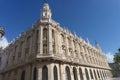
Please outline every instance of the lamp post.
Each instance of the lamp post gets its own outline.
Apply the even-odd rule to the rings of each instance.
[[[0,37],[1,39],[4,35],[3,27],[1,25],[0,27]]]

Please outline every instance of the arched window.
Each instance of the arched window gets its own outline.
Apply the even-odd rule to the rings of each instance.
[[[42,71],[42,80],[48,80],[48,68],[45,66],[43,66]]]
[[[89,70],[85,69],[86,79],[89,80],[90,80],[89,76],[88,71]]]
[[[94,71],[95,79],[97,80],[97,76],[95,70]]]
[[[74,66],[73,69],[74,80],[78,80],[77,71],[77,70]]]
[[[70,71],[69,67],[67,65],[66,70],[66,80],[71,80]]]
[[[21,78],[21,80],[25,80],[25,71],[22,71]]]
[[[91,79],[93,79],[93,74],[91,68],[90,71]]]
[[[84,80],[82,70],[83,69],[79,68],[80,80]]]
[[[33,80],[37,80],[36,75],[37,77],[37,68],[35,66],[33,73]]]
[[[54,73],[53,71],[54,75],[54,80],[58,80],[58,73],[57,68],[58,67],[54,66]]]

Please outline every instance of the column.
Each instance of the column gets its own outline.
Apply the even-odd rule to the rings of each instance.
[[[93,80],[95,80],[95,75],[93,69],[91,69],[93,77]]]
[[[53,71],[54,73],[53,68],[53,64],[51,64],[47,66],[48,68],[48,80],[54,80],[54,79],[53,76],[54,78]]]
[[[100,72],[100,70],[98,70],[100,76],[100,80],[102,80],[102,76]]]
[[[48,42],[47,40],[48,44],[48,54],[50,55],[54,54],[53,53],[52,49],[53,51],[52,46],[52,32],[50,24],[48,27],[48,35],[47,33],[48,37]]]
[[[84,80],[88,80],[86,79],[85,68],[81,67],[81,68],[83,75]]]
[[[26,66],[25,71],[25,79],[28,80],[32,80],[31,77],[32,77],[31,72],[32,74],[32,67],[33,66],[30,65]]]
[[[104,77],[102,71],[100,70],[101,79],[104,80]]]
[[[38,45],[38,56],[39,54],[42,55],[43,53],[43,26],[40,26],[39,28],[39,32]]]
[[[89,79],[92,80],[91,78],[90,69],[88,68],[86,68],[88,72]]]
[[[77,74],[78,80],[80,80],[79,68],[80,67],[75,68],[77,69]]]
[[[73,68],[73,66],[70,66],[70,70],[71,76],[71,80],[74,80]]]
[[[37,76],[37,80],[42,80],[42,67],[40,67],[42,66],[38,67],[37,71],[38,70]]]
[[[61,63],[59,68],[60,70],[60,76],[61,74],[60,79],[62,80],[66,80],[66,74],[65,65],[62,64]]]
[[[96,69],[95,70],[96,76],[98,80],[99,80],[98,73]]]

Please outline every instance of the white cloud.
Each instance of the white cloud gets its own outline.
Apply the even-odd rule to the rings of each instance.
[[[114,54],[113,54],[109,52],[110,53],[106,53],[107,60],[109,63],[113,63]]]
[[[8,46],[9,42],[8,44],[7,38],[3,36],[4,37],[0,38],[0,47],[4,48]]]

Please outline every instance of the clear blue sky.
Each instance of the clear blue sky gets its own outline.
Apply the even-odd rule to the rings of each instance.
[[[50,6],[53,14],[53,19],[60,23],[62,27],[66,27],[73,32],[77,32],[75,33],[79,36],[82,36],[84,39],[89,38],[90,41],[93,45],[95,40],[99,43],[104,52],[115,52],[120,46],[120,0],[48,0]],[[31,27],[34,22],[38,19],[40,18],[40,10],[43,4],[43,0],[0,0],[0,25],[4,26],[5,32],[6,32],[5,36],[6,36],[9,42],[14,38],[18,36],[19,34],[20,33],[24,31],[29,27]]]

